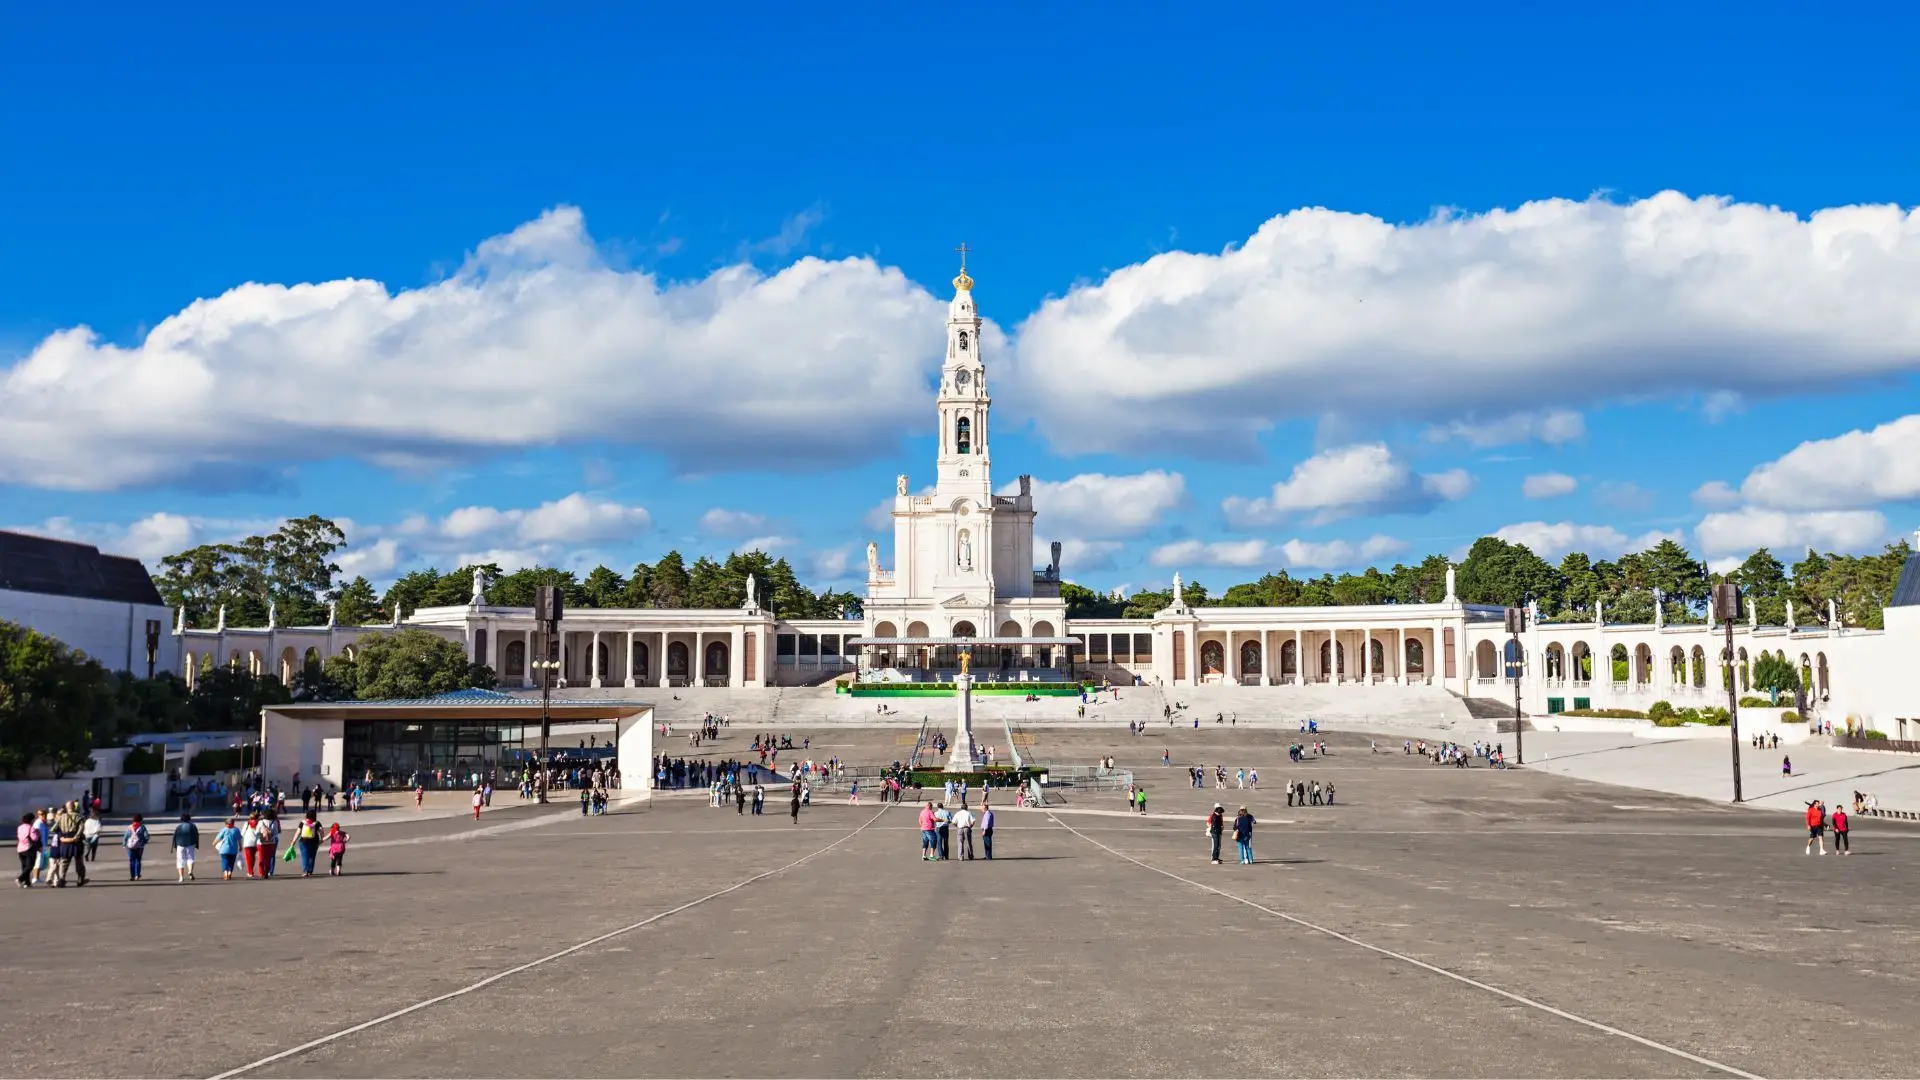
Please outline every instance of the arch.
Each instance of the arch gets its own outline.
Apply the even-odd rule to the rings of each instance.
[[[605,641],[595,644],[594,655],[595,668],[591,675],[604,680],[611,674],[610,655],[610,650],[608,645]]]
[[[1594,678],[1592,649],[1585,641],[1576,641],[1568,652],[1570,678],[1575,682],[1590,682]]]
[[[1263,669],[1261,642],[1253,640],[1242,642],[1239,649],[1239,668],[1242,675],[1260,675]]]
[[[1552,680],[1563,680],[1567,679],[1566,658],[1566,650],[1559,642],[1553,642],[1548,644],[1544,652],[1545,678]]]
[[[1632,665],[1629,651],[1624,644],[1616,644],[1608,651],[1609,679],[1616,683],[1627,683],[1631,681]]]
[[[667,645],[667,674],[670,680],[675,678],[684,679],[688,676],[690,668],[688,644],[681,641],[673,641]]]
[[[288,646],[282,650],[279,662],[280,672],[280,680],[282,684],[291,687],[300,667],[295,648]]]
[[[528,678],[527,667],[527,646],[525,640],[513,640],[508,642],[505,651],[503,676],[520,681]]]
[[[895,623],[883,620],[876,624],[873,633],[873,637],[884,638],[893,638],[901,636]]]
[[[350,644],[344,647],[341,654],[349,661],[354,660],[357,656],[357,645]]]
[[[1344,675],[1344,646],[1338,642],[1322,641],[1320,651],[1320,671],[1323,676],[1330,674]]]
[[[1288,640],[1282,643],[1280,653],[1280,672],[1282,676],[1290,676],[1297,677],[1299,673],[1299,658],[1296,642]]]
[[[974,638],[979,636],[973,623],[969,620],[959,620],[953,624],[950,635],[956,638]]]
[[[1202,643],[1200,649],[1200,664],[1202,676],[1223,674],[1225,664],[1223,643],[1217,640],[1209,640]]]
[[[1368,669],[1371,674],[1377,676],[1385,674],[1385,642],[1379,638],[1373,638],[1369,643],[1369,650],[1368,655],[1369,665]]]
[[[651,685],[651,650],[647,643],[636,638],[632,641],[628,661],[628,679],[636,685]]]
[[[241,665],[244,653],[237,648],[230,651],[228,662],[228,667],[233,670],[238,670]]]
[[[323,660],[317,647],[309,647],[304,653],[302,665],[310,680],[317,681],[323,670]]]
[[[1410,675],[1424,675],[1424,644],[1419,638],[1410,638],[1406,640],[1405,659],[1406,672]]]
[[[1518,679],[1524,676],[1527,664],[1526,650],[1516,641],[1509,639],[1502,648],[1502,678]]]
[[[1050,622],[1046,621],[1039,621],[1034,624],[1031,636],[1038,638],[1054,636],[1055,632]]]
[[[1000,625],[997,636],[1002,637],[1018,637],[1022,636],[1021,629],[1017,621],[1013,620],[1006,620]]]
[[[930,636],[927,625],[923,622],[917,620],[910,623],[904,636],[910,638],[925,638]]]
[[[963,455],[971,454],[972,428],[970,417],[962,416],[957,419],[955,429],[955,444],[957,453]]]
[[[1747,651],[1745,647],[1740,647],[1736,653],[1736,663],[1739,692],[1744,693],[1749,692],[1750,669]]]
[[[1632,666],[1632,683],[1636,686],[1645,686],[1651,683],[1654,660],[1651,646],[1645,643],[1640,643],[1635,647]]]
[[[1828,662],[1824,652],[1816,653],[1816,677],[1820,698],[1825,699],[1830,690],[1829,680],[1830,676]]]
[[[1489,679],[1497,677],[1499,664],[1499,655],[1491,640],[1481,640],[1476,646],[1474,653],[1474,668],[1473,675],[1478,678]]]
[[[730,681],[730,651],[729,642],[722,640],[715,640],[707,644],[704,651],[705,663],[705,678],[709,680],[719,679],[724,683]]]
[[[1691,652],[1691,684],[1696,688],[1704,688],[1706,684],[1706,656],[1703,646],[1695,645]]]

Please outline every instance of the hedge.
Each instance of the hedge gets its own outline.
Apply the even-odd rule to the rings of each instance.
[[[1766,698],[1753,696],[1743,696],[1737,701],[1740,708],[1773,708],[1776,703]]]
[[[1799,723],[1804,722],[1804,718],[1797,712],[1792,710],[1786,710],[1781,713],[1779,721],[1783,723]]]
[[[1589,708],[1567,710],[1557,715],[1581,717],[1588,717],[1643,720],[1648,718],[1646,713],[1634,710],[1609,708],[1605,709],[1597,709]]]
[[[1888,735],[1884,732],[1872,729],[1868,729],[1863,732],[1863,737],[1870,740],[1884,740],[1888,739]]]

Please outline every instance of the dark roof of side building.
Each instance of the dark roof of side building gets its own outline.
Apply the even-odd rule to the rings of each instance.
[[[135,559],[104,554],[90,545],[0,530],[0,589],[48,595],[157,606],[165,605],[144,565]]]
[[[1889,607],[1920,606],[1920,551],[1908,556],[1897,582]]]

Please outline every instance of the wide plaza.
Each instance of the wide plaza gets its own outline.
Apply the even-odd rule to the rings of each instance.
[[[1853,858],[1805,858],[1795,815],[1615,787],[1532,769],[1440,768],[1348,730],[1327,734],[1328,756],[1289,763],[1290,729],[1206,724],[1129,735],[1115,730],[1034,728],[1029,756],[1066,764],[1110,754],[1148,785],[1150,813],[1130,816],[1120,793],[1083,796],[1040,810],[1000,809],[995,862],[919,862],[913,809],[822,798],[794,824],[776,798],[762,817],[710,808],[699,794],[666,794],[600,818],[501,800],[479,820],[378,810],[355,822],[346,878],[220,884],[204,862],[198,882],[173,885],[161,839],[143,884],[128,884],[118,853],[104,848],[90,888],[21,895],[0,917],[15,1005],[0,1020],[0,1074],[210,1076],[1503,1075],[1507,1076],[1908,1075],[1920,1052],[1912,1005],[1920,958],[1911,915],[1920,829],[1861,820]],[[1208,863],[1200,817],[1216,800],[1258,816],[1255,866]],[[884,763],[912,729],[810,729],[813,757]],[[1187,764],[1259,769],[1259,791],[1188,787]],[[1287,808],[1281,786],[1288,778],[1336,784],[1336,805]],[[709,752],[742,756],[753,726],[743,720]]]

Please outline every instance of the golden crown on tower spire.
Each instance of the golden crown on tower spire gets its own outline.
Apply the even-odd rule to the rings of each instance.
[[[961,255],[961,265],[959,274],[953,280],[953,284],[956,290],[962,292],[970,292],[974,283],[972,278],[966,272],[966,257],[969,250],[968,246],[963,242],[956,250]]]

